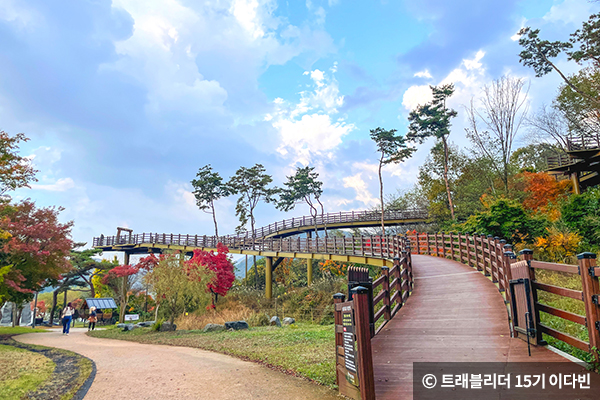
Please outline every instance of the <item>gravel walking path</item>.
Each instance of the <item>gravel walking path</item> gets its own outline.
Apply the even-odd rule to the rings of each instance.
[[[214,400],[241,399],[340,400],[333,390],[290,376],[269,369],[256,363],[248,362],[224,355],[193,348],[143,344],[126,341],[93,338],[85,335],[85,328],[74,328],[69,336],[64,336],[58,329],[48,333],[19,335],[13,338],[21,342],[65,349],[81,354],[93,360],[96,364],[96,376],[84,400],[151,399],[209,399]]]

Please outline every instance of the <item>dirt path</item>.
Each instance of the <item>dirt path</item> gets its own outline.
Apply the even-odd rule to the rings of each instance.
[[[327,400],[340,399],[334,391],[311,383],[299,378],[288,376],[254,363],[215,353],[193,348],[143,344],[126,341],[93,338],[85,335],[85,328],[72,329],[70,336],[63,336],[59,330],[54,330],[48,333],[18,335],[14,339],[22,342],[66,349],[83,355],[91,359],[96,363],[97,371],[94,381],[85,398],[86,400],[149,399],[209,399],[213,400],[230,399],[270,399]]]

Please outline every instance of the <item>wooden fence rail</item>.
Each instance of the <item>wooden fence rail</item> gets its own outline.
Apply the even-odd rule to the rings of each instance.
[[[341,394],[357,400],[375,400],[375,394],[371,339],[381,331],[388,321],[392,319],[398,311],[408,299],[413,286],[412,261],[410,249],[406,240],[399,240],[401,247],[399,251],[401,257],[394,257],[392,268],[381,267],[381,274],[374,281],[368,277],[367,269],[353,269],[348,272],[349,287],[348,302],[344,294],[339,293],[334,295],[335,311],[336,371],[336,380]],[[375,329],[376,324],[383,318],[383,322]]]
[[[309,231],[315,226],[325,227],[336,224],[358,224],[362,222],[376,222],[381,220],[381,212],[375,211],[352,211],[348,212],[328,213],[316,217],[308,216],[296,217],[276,222],[256,229],[252,232],[247,232],[219,237],[218,241],[229,241],[259,239],[285,230],[298,229],[302,231]],[[106,246],[128,244],[133,235],[134,244],[140,242],[148,243],[158,240],[181,243],[183,239],[191,245],[198,246],[198,239],[206,236],[145,233],[141,234],[121,236],[102,236],[93,239],[94,246]],[[386,210],[383,216],[385,221],[420,220],[424,220],[428,218],[427,210]]]
[[[277,238],[243,238],[224,236],[219,237],[213,236],[164,234],[152,233],[141,233],[123,237],[111,236],[94,238],[94,247],[113,247],[124,246],[157,245],[178,246],[194,248],[215,248],[220,243],[232,249],[255,251],[264,251],[314,253],[358,256],[391,259],[400,255],[404,247],[405,238],[398,236],[391,236],[383,237],[377,236],[327,237],[303,238],[299,237]]]
[[[600,347],[600,286],[599,282],[600,270],[596,265],[596,255],[592,253],[583,253],[578,255],[578,265],[570,265],[533,260],[533,251],[527,249],[520,252],[521,258],[527,262],[528,271],[524,276],[513,277],[518,268],[516,255],[512,251],[512,246],[499,238],[490,236],[443,233],[433,234],[420,233],[407,236],[414,253],[448,258],[468,265],[481,271],[493,281],[504,295],[506,303],[510,305],[509,314],[513,334],[518,337],[518,330],[515,326],[516,301],[512,297],[511,285],[521,283],[520,279],[528,279],[531,283],[531,301],[534,313],[533,320],[535,324],[535,339],[538,344],[545,344],[541,334],[545,334],[593,355],[596,362],[600,361],[598,351]],[[555,271],[572,276],[579,275],[582,283],[582,290],[575,290],[539,282],[536,278],[536,270]],[[588,340],[582,340],[540,322],[540,312],[547,314],[587,327]],[[554,295],[582,301],[585,307],[585,315],[580,315],[539,302],[538,296],[540,292],[546,292]]]

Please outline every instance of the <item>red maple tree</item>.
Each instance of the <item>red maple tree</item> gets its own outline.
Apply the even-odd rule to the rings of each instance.
[[[215,273],[213,279],[207,283],[207,288],[212,294],[212,303],[210,307],[214,309],[219,295],[225,296],[235,280],[234,265],[228,257],[228,247],[218,242],[216,254],[212,249],[211,251],[195,250],[192,259],[187,262],[187,268],[191,269],[203,267]]]
[[[72,222],[63,224],[58,221],[58,214],[64,209],[60,207],[38,208],[28,199],[14,205],[4,203],[0,205],[0,213],[3,217],[0,223],[0,229],[10,234],[1,247],[2,251],[6,256],[5,263],[14,265],[6,276],[4,282],[13,292],[13,297],[17,297],[18,293],[28,295],[41,289],[45,284],[55,282],[60,279],[62,274],[71,269],[71,265],[68,259],[72,245],[70,237]]]

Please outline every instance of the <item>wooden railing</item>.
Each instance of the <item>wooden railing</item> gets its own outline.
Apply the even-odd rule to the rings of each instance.
[[[216,248],[219,243],[223,244],[230,249],[254,251],[269,251],[350,255],[380,258],[394,258],[402,252],[404,238],[397,236],[363,236],[341,237],[336,236],[313,238],[303,238],[299,237],[291,238],[241,238],[225,236],[219,237],[210,236],[143,233],[119,238],[115,236],[94,238],[94,247],[133,246],[146,245],[150,247],[156,245],[183,246],[192,248]]]
[[[339,293],[334,295],[335,311],[336,373],[336,380],[341,394],[357,400],[375,400],[374,376],[371,346],[371,339],[381,331],[387,322],[393,318],[398,311],[408,299],[413,286],[412,261],[410,250],[404,239],[401,257],[393,258],[393,268],[382,267],[380,276],[373,281],[369,276],[367,268],[349,269],[348,274],[348,301],[345,301],[346,295]],[[375,330],[376,325],[383,317],[383,323]]]
[[[535,338],[538,344],[544,344],[542,334],[545,334],[593,355],[596,361],[599,361],[598,350],[600,346],[600,286],[599,282],[600,268],[596,266],[596,255],[592,253],[583,253],[578,256],[578,265],[571,265],[545,262],[533,260],[533,251],[525,249],[520,252],[522,259],[528,262],[528,278],[532,284],[531,300],[535,314]],[[517,256],[512,252],[512,246],[496,237],[446,233],[431,234],[424,233],[407,235],[414,253],[449,258],[476,268],[497,283],[499,291],[503,293],[508,304],[515,305],[511,296],[510,284],[515,282],[512,277],[516,267]],[[588,340],[582,340],[559,330],[540,323],[540,312],[548,314],[586,327],[588,332]],[[575,290],[540,282],[536,278],[537,270],[550,270],[573,276],[580,275],[582,290]],[[584,302],[585,316],[577,314],[542,303],[538,297],[541,291],[562,297]],[[510,310],[511,317],[516,313],[513,306]],[[514,333],[514,317],[511,327]]]
[[[306,216],[298,217],[282,220],[257,229],[253,232],[248,232],[218,237],[208,236],[148,233],[124,236],[101,236],[93,239],[93,246],[109,246],[127,244],[152,243],[171,244],[179,243],[184,240],[192,245],[197,246],[201,243],[206,243],[206,240],[214,240],[222,242],[234,243],[238,240],[258,239],[284,231],[295,229],[302,231],[308,231],[316,225],[321,228],[329,225],[350,223],[355,224],[362,222],[375,222],[381,220],[381,212],[375,211],[352,211],[348,212],[328,213],[318,217]],[[420,219],[424,220],[428,218],[428,211],[420,210],[385,210],[384,215],[384,221],[395,221]],[[130,242],[130,236],[133,236],[133,243]]]

